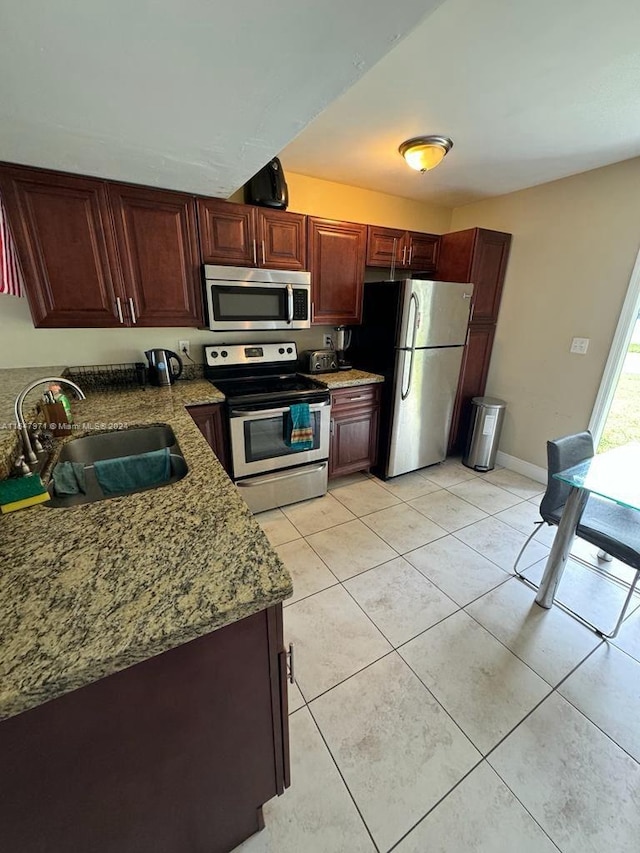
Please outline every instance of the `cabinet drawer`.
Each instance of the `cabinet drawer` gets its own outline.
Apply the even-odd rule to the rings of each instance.
[[[358,407],[369,407],[379,405],[380,399],[380,383],[368,384],[370,385],[354,386],[331,391],[331,402],[333,411],[349,408]]]

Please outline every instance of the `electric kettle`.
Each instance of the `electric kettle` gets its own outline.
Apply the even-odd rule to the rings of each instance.
[[[150,384],[158,386],[168,386],[174,383],[175,379],[181,375],[183,370],[183,363],[181,359],[175,352],[165,349],[153,349],[145,352],[147,358],[149,363],[148,374]],[[172,361],[177,362],[177,370],[173,369]]]

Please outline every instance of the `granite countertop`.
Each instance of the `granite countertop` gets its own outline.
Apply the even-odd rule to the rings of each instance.
[[[195,380],[164,388],[96,393],[72,404],[76,424],[101,429],[113,424],[140,425],[163,422],[172,426],[189,468],[188,474],[174,485],[71,508],[53,509],[39,505],[0,517],[0,719],[10,717],[238,620],[287,598],[293,591],[289,575],[184,406],[219,402],[224,397],[205,380]],[[46,375],[46,370],[37,367],[35,377]],[[30,380],[23,373],[20,388]]]
[[[350,370],[318,374],[304,374],[307,376],[320,382],[330,389],[336,389],[367,384],[384,382],[384,377],[377,374],[374,374],[359,370],[352,369]]]

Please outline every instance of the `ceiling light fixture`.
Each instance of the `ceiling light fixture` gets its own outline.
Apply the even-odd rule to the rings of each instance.
[[[446,136],[430,135],[410,139],[402,143],[399,147],[399,153],[403,156],[410,167],[423,173],[434,168],[438,165],[453,146],[452,140]]]

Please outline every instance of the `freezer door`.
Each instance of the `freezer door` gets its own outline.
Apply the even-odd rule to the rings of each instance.
[[[398,350],[396,360],[390,448],[385,473],[389,478],[445,460],[453,409],[463,351],[463,347],[444,348],[415,350]]]
[[[465,341],[474,285],[468,284],[410,279],[402,282],[402,312],[400,320],[397,346],[401,348],[414,348],[464,345]]]

